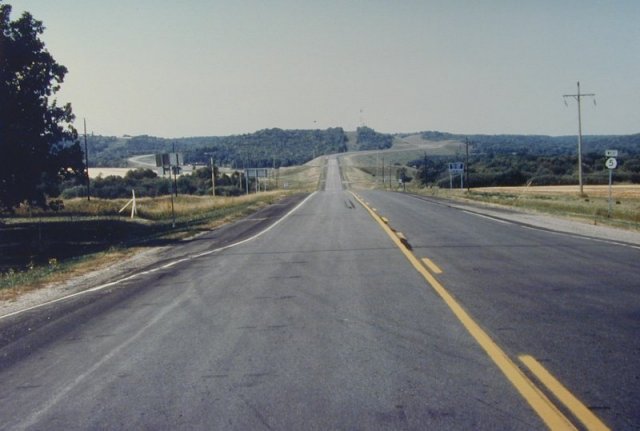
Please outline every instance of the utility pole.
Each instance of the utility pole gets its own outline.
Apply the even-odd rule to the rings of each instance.
[[[86,172],[87,194],[87,200],[90,201],[90,181],[89,172],[88,151],[87,141],[86,124],[86,118],[84,118],[84,136],[85,156]]]
[[[471,191],[470,190],[469,179],[469,142],[468,138],[465,138],[466,150],[465,171],[465,179],[467,187],[467,192]]]
[[[213,157],[210,158],[211,166],[212,184],[212,196],[215,197],[215,167]]]
[[[379,182],[379,165],[380,151],[378,150],[376,154],[376,165],[375,170],[376,182],[376,186],[378,186]]]
[[[580,93],[580,83],[578,80],[577,85],[577,94],[573,94],[563,95],[566,105],[566,98],[570,97],[574,98],[577,102],[578,110],[578,171],[579,183],[580,195],[583,195],[583,189],[582,166],[582,140],[581,117],[581,99],[584,97],[595,97],[595,94],[591,93]],[[595,98],[594,103],[595,105]]]
[[[177,177],[178,165],[177,154],[175,148],[175,142],[172,143],[173,154],[175,155],[176,159],[176,166],[171,166],[172,172],[173,170],[174,180],[174,192],[176,197],[178,196],[177,181]]]

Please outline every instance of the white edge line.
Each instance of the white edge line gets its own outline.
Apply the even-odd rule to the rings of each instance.
[[[466,210],[454,205],[449,207],[457,209],[468,214],[488,219],[500,223],[520,226],[521,228],[561,235],[584,240],[588,240],[619,246],[640,250],[640,245],[634,245],[622,242],[618,242],[614,240],[610,240],[592,237],[589,236],[554,230],[529,225],[525,225],[512,221],[500,219]],[[437,205],[444,205],[439,203],[427,201],[418,197],[410,195],[407,195],[408,197],[425,202],[433,203]]]
[[[10,317],[72,298],[86,294],[102,290],[144,275],[150,274],[159,270],[168,268],[180,263],[202,257],[244,244],[254,240],[268,232],[287,218],[304,204],[318,192],[314,191],[301,202],[275,222],[263,230],[248,238],[219,248],[172,261],[163,265],[140,272],[135,273],[123,278],[78,292],[58,298],[27,308],[23,309],[4,315],[0,316],[0,320]]]
[[[512,225],[516,223],[513,223],[513,222],[500,219],[485,215],[466,210],[460,210],[463,212],[467,214],[479,217],[493,221],[499,223]]]

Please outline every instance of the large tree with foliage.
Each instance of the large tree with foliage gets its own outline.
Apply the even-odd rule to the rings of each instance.
[[[83,172],[82,152],[77,139],[77,133],[71,124],[74,118],[70,104],[61,107],[57,105],[54,96],[64,79],[67,69],[55,61],[40,38],[44,30],[43,23],[35,19],[27,11],[15,21],[10,21],[11,5],[0,3],[0,210],[10,210],[23,202],[45,208],[48,196],[58,196],[60,181]]]

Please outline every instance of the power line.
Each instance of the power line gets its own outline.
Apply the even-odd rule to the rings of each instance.
[[[577,101],[578,111],[578,173],[579,181],[580,195],[583,195],[583,189],[582,166],[582,139],[581,116],[581,99],[584,97],[595,97],[595,93],[580,93],[580,83],[578,80],[577,85],[577,94],[573,94],[563,95],[566,105],[566,98],[570,97],[575,99]],[[594,101],[595,104],[595,98]]]

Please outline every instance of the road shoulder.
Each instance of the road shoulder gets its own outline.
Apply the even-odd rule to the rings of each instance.
[[[71,295],[101,285],[117,280],[162,264],[169,261],[223,246],[245,239],[274,223],[304,199],[308,194],[298,194],[289,196],[254,213],[237,221],[223,225],[210,231],[203,232],[191,237],[166,246],[156,246],[148,248],[138,247],[133,255],[125,258],[103,268],[78,276],[73,277],[63,282],[53,283],[42,288],[26,292],[14,299],[0,302],[0,319],[5,316]]]

